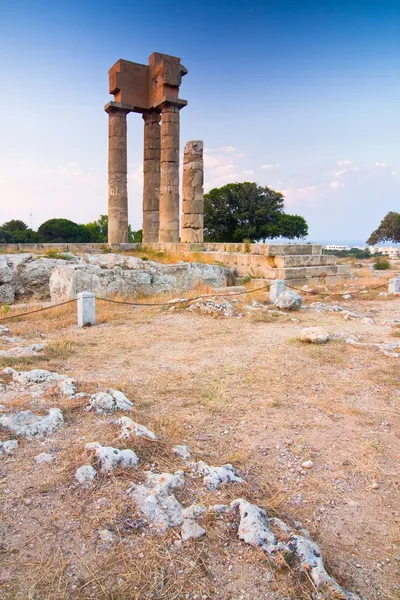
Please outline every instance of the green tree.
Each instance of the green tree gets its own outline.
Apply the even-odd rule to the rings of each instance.
[[[108,240],[108,215],[101,215],[99,219],[96,221],[91,222],[84,225],[88,233],[89,241],[95,243],[106,243]]]
[[[56,243],[67,242],[71,243],[90,242],[89,233],[85,226],[76,223],[67,219],[55,218],[47,221],[41,224],[38,229],[38,234],[41,242],[52,242]]]
[[[220,188],[215,188],[205,194],[204,203],[205,212],[204,219],[205,237],[206,241],[223,242],[242,242],[245,238],[253,242],[268,238],[283,237],[291,239],[306,236],[308,229],[306,222],[303,218],[296,215],[287,215],[283,212],[284,198],[282,194],[267,187],[263,187],[251,182],[228,184]]]
[[[391,211],[384,217],[379,226],[376,230],[372,232],[372,233],[367,241],[368,244],[374,245],[380,242],[389,241],[396,243],[400,243],[400,213],[393,212]]]
[[[37,241],[37,234],[31,229],[21,220],[17,220],[13,219],[3,224],[0,228],[0,243],[26,243],[33,242]]]

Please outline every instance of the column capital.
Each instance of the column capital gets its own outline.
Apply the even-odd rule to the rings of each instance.
[[[111,113],[120,112],[126,114],[133,111],[133,107],[132,107],[128,105],[112,101],[110,101],[105,105],[104,110],[110,115]]]
[[[153,111],[149,112],[145,112],[141,115],[146,125],[148,123],[159,124],[161,120],[161,113]]]
[[[159,104],[157,108],[160,108],[162,113],[167,112],[177,112],[187,105],[187,101],[185,100],[179,100],[181,99],[174,100],[164,99],[164,101],[163,102]]]

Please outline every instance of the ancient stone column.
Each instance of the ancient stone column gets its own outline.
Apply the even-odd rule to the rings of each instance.
[[[161,138],[161,174],[160,197],[160,213],[159,242],[164,243],[175,243],[179,242],[179,107],[173,103],[167,102],[162,105]]]
[[[203,141],[197,140],[187,142],[184,149],[183,170],[182,203],[182,221],[181,242],[203,242],[204,212],[204,173],[203,150]]]
[[[144,177],[143,184],[143,211],[142,244],[158,243],[159,229],[160,177],[160,123],[161,115],[156,112],[150,112],[142,114],[144,121],[144,150],[143,173]]]
[[[109,116],[109,137],[108,160],[108,243],[124,243],[128,242],[128,205],[127,182],[127,121],[126,116],[129,111],[120,107],[115,103],[110,102],[105,108]]]

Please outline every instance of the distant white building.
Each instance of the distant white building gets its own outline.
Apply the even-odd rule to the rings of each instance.
[[[325,248],[327,250],[349,250],[350,248],[349,246],[345,245],[337,245],[331,244],[333,245],[326,245]]]
[[[373,246],[369,246],[368,248],[371,254],[380,253],[392,259],[399,259],[400,257],[400,248],[396,247],[385,247]]]

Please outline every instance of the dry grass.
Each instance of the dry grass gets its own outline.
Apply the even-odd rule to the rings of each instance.
[[[91,459],[83,448],[86,441],[135,449],[145,470],[155,463],[157,471],[173,471],[183,466],[170,449],[176,443],[188,444],[195,457],[215,465],[230,462],[241,468],[247,483],[243,486],[226,486],[218,494],[205,492],[195,478],[178,497],[185,505],[199,500],[207,504],[228,502],[241,495],[290,521],[290,517],[303,521],[323,547],[325,559],[333,575],[349,588],[361,587],[369,597],[394,598],[395,569],[380,571],[375,568],[376,557],[396,556],[395,517],[387,506],[395,507],[399,492],[396,476],[397,437],[381,428],[383,419],[397,432],[398,389],[399,385],[398,363],[368,349],[351,347],[336,341],[319,347],[292,341],[302,324],[294,322],[250,314],[244,319],[214,320],[185,313],[146,308],[135,309],[98,302],[99,327],[77,329],[74,309],[68,306],[57,309],[58,319],[46,312],[41,319],[25,318],[12,325],[13,334],[31,336],[44,331],[50,349],[39,359],[19,360],[24,369],[39,366],[77,376],[80,390],[90,393],[110,387],[122,390],[136,403],[131,417],[155,431],[160,440],[120,440],[118,427],[110,419],[85,412],[86,399],[75,401],[59,398],[52,389],[32,406],[28,396],[19,395],[11,403],[13,410],[30,408],[41,414],[51,406],[61,406],[66,424],[47,446],[56,456],[53,466],[33,467],[33,456],[44,449],[40,441],[22,442],[15,461],[5,464],[4,487],[13,493],[4,495],[3,525],[13,532],[18,509],[19,537],[8,536],[1,567],[12,571],[12,578],[1,589],[7,599],[72,600],[173,599],[198,594],[200,598],[237,598],[243,588],[252,599],[268,594],[310,600],[313,590],[309,581],[284,562],[272,564],[262,552],[238,542],[233,525],[222,526],[210,515],[204,521],[207,538],[180,546],[178,529],[159,536],[143,525],[125,489],[141,479],[141,471],[116,470],[111,476],[100,476],[92,490],[81,490],[73,486],[75,469]],[[338,321],[337,315],[306,313],[301,319],[317,319],[330,330],[335,325],[357,333],[360,323]],[[108,549],[99,540],[98,532],[105,527],[115,535],[115,543]],[[298,476],[296,465],[309,458],[315,462],[312,472]],[[378,326],[371,326],[366,336],[381,335]],[[379,481],[380,489],[371,491],[372,481]],[[362,571],[352,567],[355,561],[362,563]],[[237,308],[249,301],[245,296]]]

